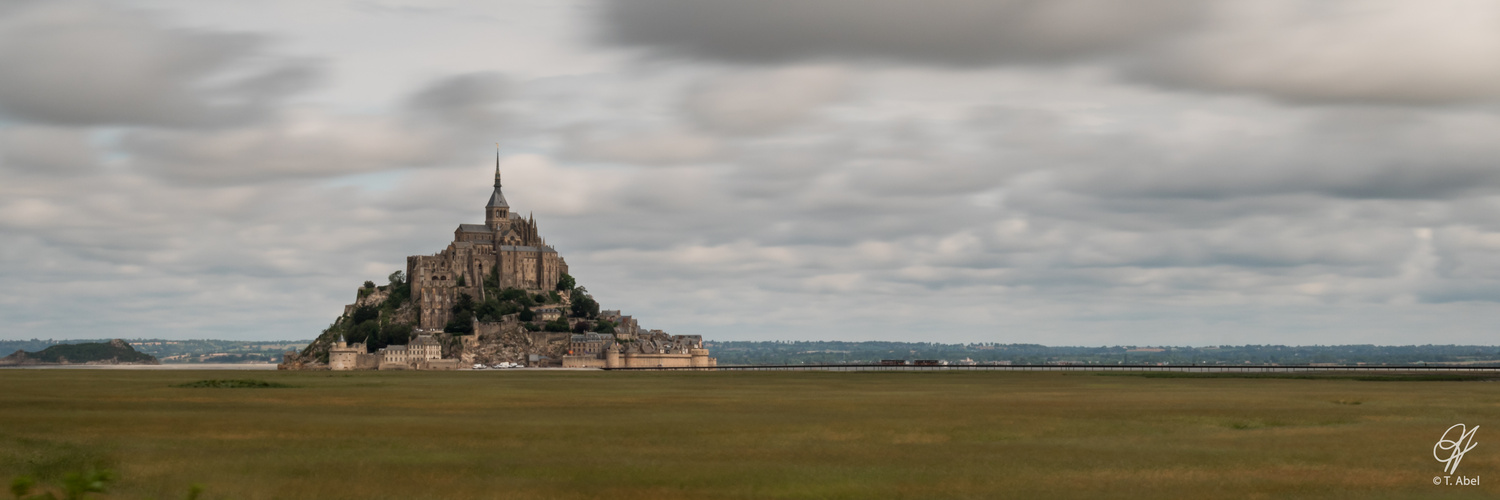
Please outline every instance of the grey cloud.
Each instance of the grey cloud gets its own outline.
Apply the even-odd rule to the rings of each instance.
[[[562,154],[565,158],[650,165],[673,165],[697,162],[711,159],[718,155],[721,148],[720,141],[716,138],[689,130],[673,129],[661,129],[634,131],[602,131],[585,128],[575,128],[566,132]]]
[[[848,75],[836,67],[795,67],[768,71],[722,75],[696,85],[685,97],[683,105],[689,117],[709,129],[732,134],[760,134],[770,132],[806,119],[818,108],[843,96],[848,90]]]
[[[1191,25],[1202,2],[1170,0],[1119,2],[1107,0],[771,0],[748,2],[729,0],[615,0],[606,2],[603,16],[605,36],[611,42],[647,47],[669,53],[710,59],[762,63],[834,58],[860,58],[964,66],[1083,58],[1124,49]]]
[[[455,159],[459,151],[472,151],[472,144],[486,144],[501,132],[505,81],[499,74],[475,73],[435,79],[400,100],[399,112],[380,117],[366,117],[338,114],[316,109],[287,108],[263,120],[248,125],[205,130],[137,129],[125,132],[120,139],[121,150],[128,153],[130,167],[177,182],[215,185],[348,175],[404,168],[433,167]]]
[[[130,155],[128,164],[137,171],[188,184],[228,184],[271,181],[292,178],[313,178],[363,173],[405,167],[429,166],[450,157],[448,138],[428,131],[413,130],[399,122],[383,119],[367,119],[314,114],[309,116],[291,116],[249,127],[203,131],[146,130],[128,132],[121,139],[121,149]]]
[[[87,132],[67,128],[14,126],[0,129],[0,168],[37,173],[66,175],[94,172],[99,166],[95,146],[91,144]]]
[[[1500,6],[1490,1],[1450,0],[1417,3],[1400,0],[1342,0],[1315,2],[1300,0],[1115,1],[1099,0],[777,0],[757,2],[684,0],[606,0],[600,27],[607,42],[646,49],[652,53],[740,63],[775,64],[807,61],[860,60],[929,66],[972,68],[1014,65],[1065,65],[1085,63],[1107,68],[1124,79],[1175,89],[1259,95],[1287,103],[1430,105],[1492,100],[1500,95]]]
[[[1449,0],[1416,3],[1397,0],[1358,0],[1327,2],[1309,2],[1290,0],[1246,0],[1219,3],[1209,29],[1197,30],[1137,56],[1124,73],[1131,78],[1170,87],[1203,90],[1253,93],[1292,103],[1369,103],[1425,105],[1492,99],[1500,95],[1500,6],[1491,1]]]
[[[27,283],[28,292],[0,298],[0,313],[19,325],[143,337],[262,336],[297,337],[312,335],[332,318],[329,312],[351,298],[350,276],[377,280],[401,266],[402,256],[430,250],[419,243],[435,236],[415,234],[455,215],[432,210],[410,211],[390,208],[389,194],[289,183],[251,187],[209,188],[165,184],[148,177],[98,176],[92,188],[80,188],[76,180],[41,177],[20,177],[0,171],[0,184],[7,194],[0,200],[0,232],[8,243],[0,253],[0,276],[8,282]],[[163,324],[161,315],[177,318]],[[71,313],[87,309],[88,316]]]
[[[1500,116],[1482,112],[1458,111],[1427,112],[1398,108],[1367,110],[1314,109],[1289,116],[1266,114],[1266,109],[1253,109],[1219,115],[1202,114],[1193,118],[1147,122],[1128,132],[1082,133],[1061,128],[1028,136],[1026,140],[1006,144],[1026,156],[1064,162],[1070,167],[1046,169],[1046,183],[1089,194],[1116,197],[1199,198],[1206,199],[1308,193],[1345,198],[1446,199],[1500,191],[1500,172],[1492,167],[1500,156],[1500,146],[1489,138],[1500,132]],[[1218,131],[1202,125],[1217,122]]]
[[[501,75],[494,73],[471,73],[447,77],[433,81],[409,97],[406,104],[407,112],[415,117],[446,125],[489,128],[497,126],[501,121],[500,111],[496,106],[504,101],[508,84]]]
[[[267,40],[254,35],[171,28],[144,14],[78,2],[28,2],[10,8],[0,20],[0,79],[0,113],[17,120],[62,125],[216,126],[256,119],[287,94],[309,86],[317,72],[308,61],[266,57],[262,52]]]
[[[854,146],[850,138],[839,138],[803,144],[738,148],[733,163],[738,167],[732,179],[732,192],[739,198],[781,200],[788,194],[801,191],[811,182],[833,170]]]
[[[1066,96],[962,113],[962,108],[911,111],[921,106],[852,99],[807,125],[751,135],[725,134],[722,166],[676,170],[701,175],[706,181],[638,194],[657,198],[688,190],[696,196],[681,206],[653,206],[607,190],[593,194],[611,202],[549,224],[564,234],[580,276],[609,276],[600,284],[736,283],[750,291],[813,299],[839,293],[877,304],[887,294],[970,294],[1000,303],[1024,295],[1047,304],[1075,304],[1078,297],[1135,310],[1148,301],[1174,311],[1229,304],[1385,304],[1394,301],[1484,300],[1489,278],[1460,288],[1441,276],[1450,254],[1423,261],[1411,228],[1455,222],[1453,210],[1500,185],[1484,171],[1500,154],[1487,140],[1500,122],[1488,111],[1400,108],[1287,108],[1254,100],[1159,94],[1121,105],[1117,87],[1096,93],[1098,101]],[[868,245],[892,248],[882,258],[859,256]],[[651,184],[643,175],[622,183],[631,191]],[[1473,249],[1458,254],[1474,266]],[[1409,267],[1437,277],[1411,276]]]
[[[830,67],[760,68],[704,66],[670,65],[509,83],[492,73],[439,78],[393,98],[387,110],[344,114],[333,109],[371,109],[369,103],[340,94],[213,128],[93,130],[20,124],[0,134],[0,279],[29,291],[0,298],[0,315],[16,324],[80,337],[105,327],[124,335],[310,336],[352,299],[351,285],[394,271],[406,255],[431,253],[450,240],[454,224],[480,221],[490,182],[490,143],[498,139],[521,153],[504,157],[507,194],[516,210],[535,211],[544,234],[607,307],[624,308],[654,327],[721,338],[878,337],[937,331],[933,340],[1200,342],[1208,336],[1236,334],[1245,342],[1278,341],[1272,332],[1320,330],[1319,335],[1281,334],[1289,342],[1400,340],[1440,323],[1444,340],[1485,339],[1500,313],[1488,305],[1500,276],[1500,180],[1492,176],[1500,120],[1491,109],[1427,107],[1293,107],[1235,96],[1173,92],[1100,78],[1099,65],[1066,71],[1030,67],[980,71]],[[257,69],[254,86],[268,96],[293,91],[296,79]],[[1133,65],[1131,54],[1164,49],[1176,39],[1155,38],[1108,55]],[[1089,59],[1081,52],[1052,51],[1057,60]],[[39,175],[74,167],[90,176]],[[1200,83],[1158,82],[1176,88],[1209,88]],[[1043,59],[1016,55],[995,64]]]

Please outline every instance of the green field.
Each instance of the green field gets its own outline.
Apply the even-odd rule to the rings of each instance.
[[[105,466],[118,474],[107,498],[182,498],[190,484],[203,484],[208,499],[679,498],[1495,498],[1500,491],[1500,384],[1482,381],[1366,381],[1350,379],[1163,378],[1075,373],[854,372],[634,373],[507,371],[475,372],[220,372],[79,370],[0,370],[0,472],[6,480],[25,473],[53,483],[66,472]],[[1482,478],[1481,486],[1433,486],[1443,466],[1431,457],[1432,447],[1444,430],[1459,422],[1482,427],[1457,473]],[[270,388],[193,381],[246,377],[269,382]]]

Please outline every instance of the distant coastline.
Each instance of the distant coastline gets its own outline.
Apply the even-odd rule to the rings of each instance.
[[[137,351],[127,342],[121,339],[113,339],[106,342],[100,342],[53,345],[38,351],[29,351],[18,349],[11,354],[0,359],[0,366],[17,366],[130,365],[159,365],[160,361],[156,357]]]
[[[179,363],[175,364],[142,365],[138,364],[104,365],[98,364],[65,364],[25,365],[0,365],[0,370],[12,369],[19,370],[162,370],[172,371],[195,370],[236,371],[275,371],[276,364],[250,363]]]
[[[288,350],[300,350],[312,340],[245,341],[231,340],[201,339],[174,340],[170,339],[123,339],[137,351],[151,355],[165,365],[244,364],[273,366],[281,361],[282,354]],[[55,345],[108,342],[108,339],[33,339],[26,340],[0,340],[0,354],[21,350],[30,351],[40,351]]]
[[[954,364],[1141,364],[1258,365],[1389,366],[1432,365],[1481,366],[1500,365],[1500,347],[1477,345],[1417,345],[1395,346],[1363,345],[1290,346],[1277,345],[1171,346],[1047,346],[1035,344],[895,342],[877,341],[709,341],[723,365],[847,364],[878,363],[884,360],[939,360]],[[157,357],[163,365],[191,369],[230,369],[217,366],[244,366],[248,369],[273,369],[284,350],[298,350],[311,340],[269,341],[126,339],[136,350]],[[34,352],[55,344],[97,342],[101,340],[0,340],[0,354],[22,349]]]

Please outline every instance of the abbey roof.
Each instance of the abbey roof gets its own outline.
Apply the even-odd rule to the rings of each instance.
[[[500,207],[509,208],[509,206],[503,195],[498,184],[495,188],[486,208]]]

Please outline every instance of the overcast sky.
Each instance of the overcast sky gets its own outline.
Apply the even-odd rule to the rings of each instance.
[[[721,340],[889,340],[1107,345],[1500,343],[1500,3],[1489,0],[523,0],[452,2],[160,1],[80,2],[0,1],[0,339],[101,337],[307,339],[329,325],[365,279],[381,282],[411,255],[441,251],[458,223],[481,223],[498,141],[508,198],[515,210],[535,214],[542,233],[604,307],[636,315],[645,327]]]

